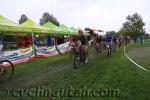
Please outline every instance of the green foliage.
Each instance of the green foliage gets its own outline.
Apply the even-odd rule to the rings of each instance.
[[[144,24],[142,17],[137,13],[133,14],[132,16],[130,15],[129,14],[126,18],[126,21],[124,22],[122,27],[119,32],[120,33],[124,34],[122,35],[127,35],[131,36],[138,35],[139,37],[140,34],[144,34],[145,33],[145,29],[143,27],[145,26],[145,22]]]
[[[42,18],[40,20],[40,25],[44,25],[43,24],[48,22],[48,21],[58,26],[60,25],[60,24],[56,17],[54,17],[51,13],[51,16],[48,12],[44,12]]]
[[[24,14],[22,14],[20,19],[19,20],[19,24],[21,24],[27,20],[29,18]]]

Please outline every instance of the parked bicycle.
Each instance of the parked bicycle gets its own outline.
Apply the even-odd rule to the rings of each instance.
[[[3,47],[1,43],[0,48],[0,81],[7,80],[9,80],[13,77],[14,73],[14,66],[12,62],[8,60],[4,57],[2,52],[1,51]],[[6,65],[10,67],[3,66]]]

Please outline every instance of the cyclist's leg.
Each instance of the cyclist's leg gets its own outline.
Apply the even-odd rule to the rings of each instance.
[[[88,61],[88,52],[87,48],[89,48],[85,45],[82,45],[82,51],[84,58],[86,64]]]

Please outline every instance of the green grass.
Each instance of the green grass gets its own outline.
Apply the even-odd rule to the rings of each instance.
[[[150,59],[150,43],[148,44],[149,43],[142,45],[135,45],[135,44],[128,46],[128,52],[129,50],[128,54],[134,61],[142,66],[147,69],[150,70],[150,61],[149,63]]]
[[[13,97],[9,95],[8,97],[0,97],[4,100],[51,100],[49,99],[60,100],[149,100],[150,98],[150,73],[148,73],[138,68],[128,61],[128,59],[124,56],[123,47],[120,49],[116,51],[111,57],[107,57],[105,51],[102,55],[95,57],[93,54],[93,49],[90,49],[90,59],[88,64],[84,65],[82,64],[81,68],[77,70],[73,68],[73,59],[70,58],[69,54],[66,54],[58,56],[40,59],[26,63],[18,65],[15,66],[15,74],[13,80],[5,82],[6,83],[0,83],[1,89],[3,88],[14,89],[23,88],[27,88],[31,89],[36,87],[41,86],[47,87],[53,89],[69,88],[71,86],[76,89],[85,87],[93,89],[95,88],[98,89],[119,89],[119,96],[115,97],[63,97],[59,98],[59,97],[55,98],[47,97]],[[138,43],[138,45],[130,47],[130,49],[142,46]],[[146,44],[142,47],[144,47],[148,44]]]

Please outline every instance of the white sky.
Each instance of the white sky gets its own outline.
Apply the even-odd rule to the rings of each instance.
[[[132,14],[136,12],[140,14],[143,18],[143,19],[146,24],[146,28],[147,32],[150,32],[150,11],[149,13],[150,7],[150,0],[1,0],[0,7],[0,14],[13,21],[18,22],[19,18],[20,18],[21,14],[25,14],[30,18],[37,23],[39,23],[39,19],[43,16],[43,12],[48,12],[53,14],[57,18],[59,22],[64,24],[68,26],[72,26],[84,28],[87,27],[100,29],[104,30],[109,31],[113,30],[118,31],[122,25],[122,24],[125,20],[125,19],[128,14]]]

